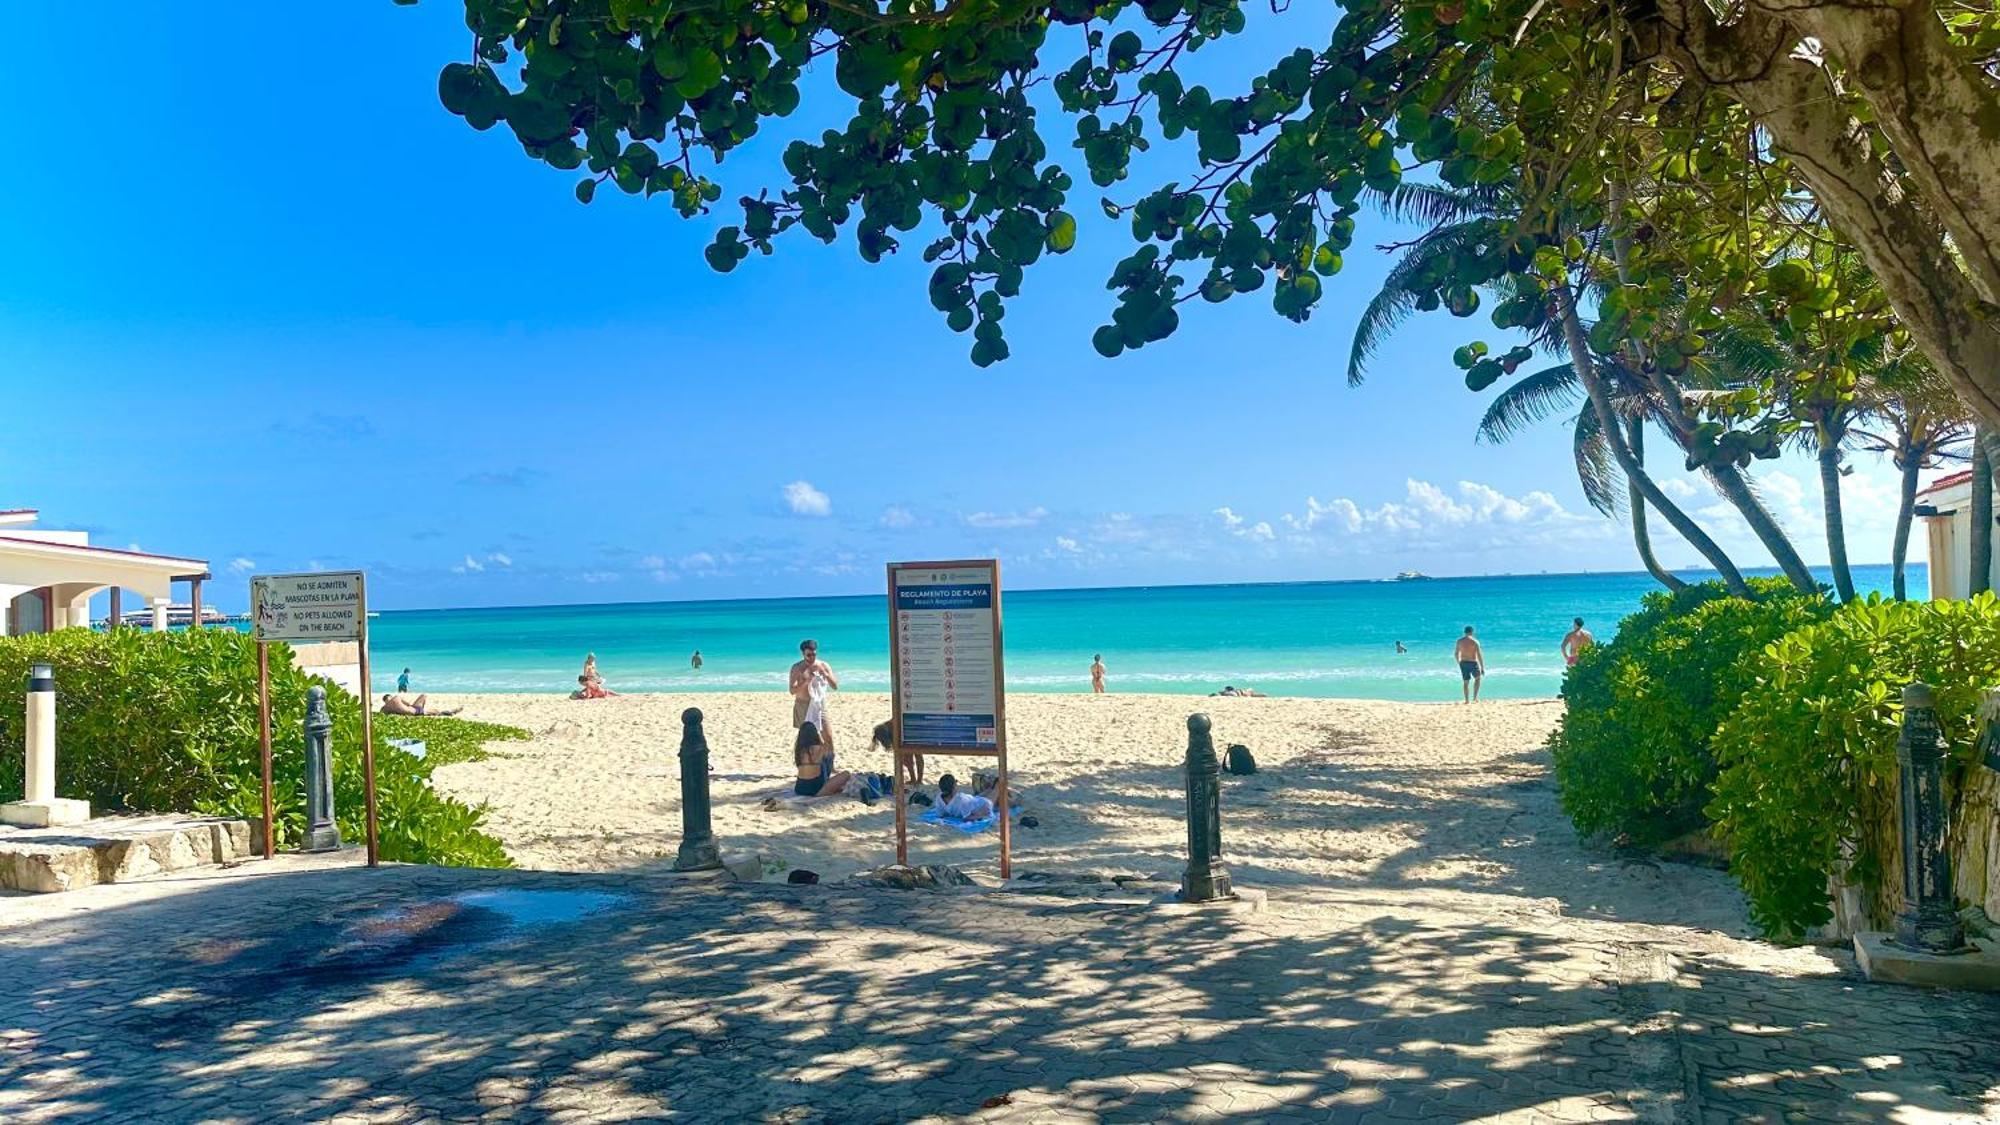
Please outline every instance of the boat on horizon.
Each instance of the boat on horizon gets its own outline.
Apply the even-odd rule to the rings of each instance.
[[[1431,576],[1412,570],[1399,571],[1394,580],[1399,582],[1408,581],[1431,580]]]

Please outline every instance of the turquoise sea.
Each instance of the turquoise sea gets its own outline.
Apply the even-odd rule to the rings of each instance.
[[[1102,653],[1111,691],[1206,694],[1231,684],[1275,695],[1422,700],[1453,699],[1460,690],[1451,647],[1465,624],[1474,625],[1487,655],[1486,695],[1497,698],[1553,697],[1563,668],[1557,645],[1576,615],[1603,639],[1655,584],[1643,573],[1446,578],[1418,580],[1009,591],[1004,600],[1005,677],[1011,690],[1039,692],[1087,691],[1091,656]],[[800,639],[813,637],[847,690],[888,690],[888,620],[884,595],[801,599],[680,602],[384,612],[370,624],[376,690],[389,690],[403,666],[412,668],[412,690],[448,692],[558,692],[571,690],[586,652],[594,652],[609,686],[620,691],[782,691]],[[1856,567],[1857,585],[1887,592],[1888,566]],[[1925,596],[1927,571],[1911,566],[1911,597]],[[693,672],[689,657],[699,648],[705,667]]]

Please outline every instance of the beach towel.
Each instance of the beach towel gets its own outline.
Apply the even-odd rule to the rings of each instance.
[[[997,812],[977,820],[968,821],[945,817],[938,808],[931,808],[917,818],[919,822],[936,825],[969,834],[975,834],[988,831],[994,828],[998,822]],[[1010,819],[1018,824],[1022,811],[1019,806],[1011,806],[1009,810]]]

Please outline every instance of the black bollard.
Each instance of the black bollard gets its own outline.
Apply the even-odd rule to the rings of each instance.
[[[709,751],[702,725],[703,717],[700,709],[690,708],[683,712],[684,732],[680,752],[683,835],[673,870],[685,872],[715,870],[723,867],[712,831],[709,783]]]
[[[1929,686],[1913,682],[1903,690],[1904,714],[1898,746],[1904,905],[1896,920],[1895,943],[1907,949],[1934,954],[1949,954],[1969,951],[1956,910],[1941,779],[1948,750]]]
[[[304,853],[339,850],[341,841],[335,818],[330,755],[330,734],[333,724],[326,705],[326,692],[322,686],[308,687],[304,727],[306,751],[305,758],[306,807],[307,827],[302,846]]]
[[[1185,763],[1189,856],[1179,895],[1181,902],[1202,903],[1234,898],[1230,878],[1221,856],[1220,833],[1220,766],[1210,734],[1211,721],[1205,714],[1193,714],[1187,721],[1189,740]]]

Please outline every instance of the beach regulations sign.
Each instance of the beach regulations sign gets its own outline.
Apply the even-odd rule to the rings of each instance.
[[[891,568],[893,680],[900,739],[904,745],[940,751],[953,749],[994,752],[998,749],[1002,698],[998,566],[994,561],[972,563],[904,564]]]
[[[364,573],[356,571],[255,576],[251,583],[251,607],[254,638],[259,641],[338,641],[362,639],[365,627]]]
[[[1011,876],[1011,834],[1004,689],[1000,568],[997,559],[889,564],[887,571],[890,619],[891,686],[894,736],[897,862],[908,864],[908,803],[905,778],[915,779],[926,755],[992,756],[997,760],[992,797],[996,812],[1002,878]]]

